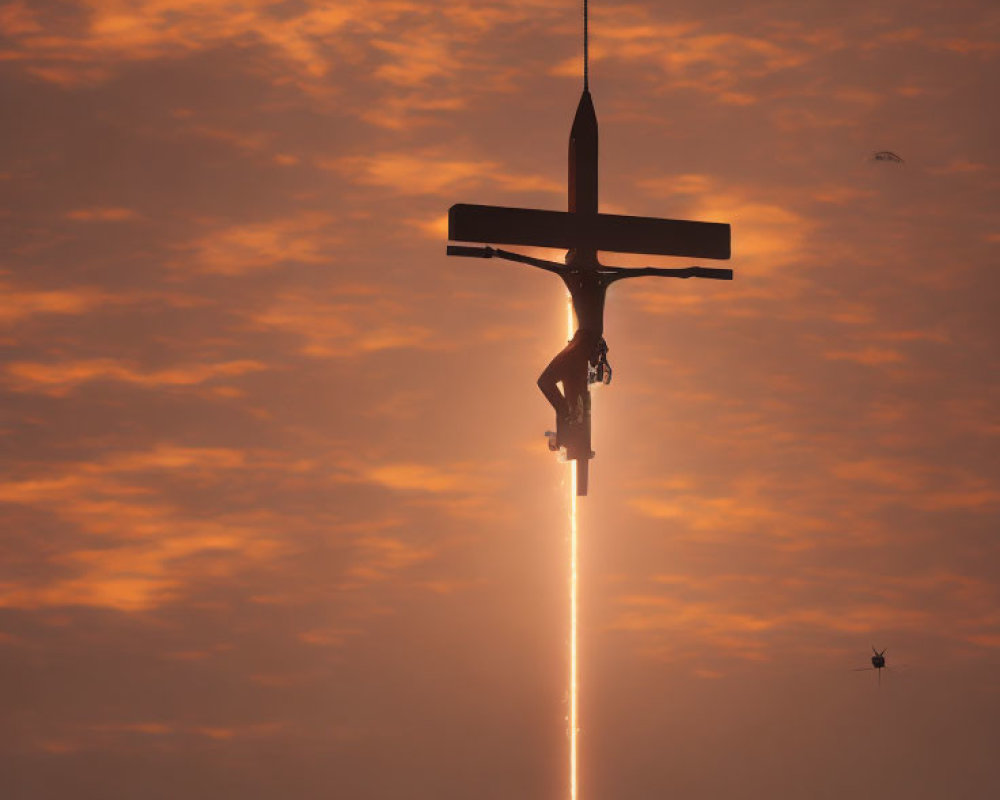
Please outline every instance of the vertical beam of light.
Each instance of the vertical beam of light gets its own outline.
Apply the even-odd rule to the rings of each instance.
[[[569,731],[570,747],[569,760],[569,774],[570,800],[577,800],[578,794],[578,599],[578,539],[577,474],[575,462],[569,459],[568,463],[571,474],[570,491],[570,618]],[[568,302],[568,332],[571,339],[573,335],[574,320],[571,298]]]

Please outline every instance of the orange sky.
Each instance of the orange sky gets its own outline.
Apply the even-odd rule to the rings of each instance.
[[[0,347],[0,505],[0,794],[19,800],[69,798],[525,799],[565,797],[567,474],[544,447],[551,413],[534,380],[565,339],[565,289],[553,276],[515,264],[445,258],[445,212],[454,201],[564,209],[566,143],[579,92],[580,7],[564,0],[461,0],[17,2],[0,5]],[[1000,13],[991,2],[594,2],[590,78],[601,127],[602,211],[732,223],[735,281],[631,281],[610,291],[606,332],[616,381],[596,391],[591,493],[582,506],[581,798],[815,798],[986,798],[1000,792],[1000,663],[997,296],[1000,237]],[[888,649],[889,675],[863,673],[872,645]],[[609,264],[684,266],[690,261],[608,256]],[[905,165],[871,162],[883,148],[899,152]]]

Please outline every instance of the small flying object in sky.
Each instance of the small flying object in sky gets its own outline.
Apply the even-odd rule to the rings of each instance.
[[[855,668],[855,671],[869,671],[873,669],[877,672],[879,683],[881,678],[881,670],[886,668],[885,649],[881,651],[876,650],[873,645],[872,649],[873,655],[871,658],[872,667],[867,667]]]
[[[875,152],[872,157],[872,161],[879,161],[902,164],[904,161],[899,155],[891,151],[886,150]]]

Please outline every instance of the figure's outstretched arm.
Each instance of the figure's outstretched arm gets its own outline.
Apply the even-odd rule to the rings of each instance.
[[[608,283],[627,278],[631,278],[651,276],[680,278],[702,278],[720,280],[733,280],[733,273],[732,269],[726,269],[691,266],[691,267],[674,269],[649,267],[643,268],[602,267],[600,271]]]
[[[487,246],[479,247],[447,245],[447,255],[486,258],[498,258],[523,263],[553,272],[560,273],[566,270],[566,265]]]

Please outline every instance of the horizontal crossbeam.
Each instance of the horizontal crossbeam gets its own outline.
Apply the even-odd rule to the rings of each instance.
[[[596,271],[610,282],[625,278],[653,276],[653,277],[698,278],[721,280],[733,280],[733,270],[698,266],[682,268],[662,268],[650,267],[638,268],[610,267],[602,264]],[[447,245],[446,255],[487,259],[495,257],[525,263],[559,273],[569,269],[565,265],[486,246],[482,247],[458,245]]]
[[[449,239],[456,241],[572,249],[583,248],[614,252],[719,259],[730,259],[730,226],[726,224],[605,214],[587,215],[564,212],[467,204],[455,204],[449,210]]]

